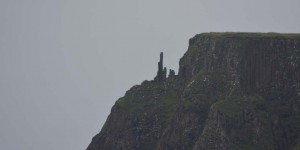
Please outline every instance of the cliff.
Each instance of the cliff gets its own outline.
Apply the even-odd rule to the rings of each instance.
[[[300,148],[300,34],[252,33],[202,33],[190,39],[188,50],[180,60],[178,76],[171,69],[168,77],[166,77],[166,68],[163,69],[163,54],[161,54],[157,75],[153,81],[145,81],[140,85],[136,85],[126,92],[125,96],[117,100],[100,133],[94,137],[87,150],[207,150],[280,150],[284,149],[295,150]]]

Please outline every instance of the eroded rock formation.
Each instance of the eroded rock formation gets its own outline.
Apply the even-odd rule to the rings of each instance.
[[[164,82],[166,79],[167,72],[166,69],[167,71],[166,67],[163,67],[163,52],[161,52],[160,55],[160,61],[158,63],[158,69],[156,77],[154,79],[155,81],[160,82]]]

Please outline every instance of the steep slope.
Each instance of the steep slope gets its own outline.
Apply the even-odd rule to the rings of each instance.
[[[163,66],[163,54],[158,65],[158,73],[153,81],[144,81],[141,85],[135,86],[116,102],[101,132],[94,137],[87,150],[125,150],[129,149],[144,150],[148,149],[171,150],[182,149],[186,150],[211,149],[223,150],[246,149],[278,150],[283,149],[296,149],[300,147],[300,34],[252,33],[202,33],[190,39],[188,50],[180,61],[180,66],[178,76],[171,70],[169,77],[166,77],[166,70]]]

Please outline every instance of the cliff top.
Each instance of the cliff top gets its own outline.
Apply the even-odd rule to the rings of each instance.
[[[198,34],[193,38],[207,36],[211,37],[226,38],[240,38],[238,37],[246,38],[257,37],[264,38],[300,38],[300,33],[278,33],[270,32],[266,33],[254,32],[211,32],[207,33],[204,33]]]

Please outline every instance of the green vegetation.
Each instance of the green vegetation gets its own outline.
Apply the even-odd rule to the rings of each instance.
[[[144,113],[149,113],[153,112],[157,113],[162,120],[170,118],[170,117],[174,112],[179,102],[179,100],[176,95],[176,92],[172,91],[173,90],[167,91],[165,91],[162,85],[158,83],[152,82],[154,83],[148,82],[138,87],[138,89],[130,91],[123,97],[119,99],[116,103],[116,106],[127,112],[132,115],[137,117],[141,117],[146,114]]]
[[[222,100],[218,102],[214,105],[217,110],[218,110],[222,113],[231,118],[235,116],[236,114],[240,112],[242,108],[242,107],[240,106],[245,105],[241,103],[245,103],[244,98],[239,96],[231,96],[233,97],[228,97],[223,100]]]
[[[120,108],[126,112],[129,112],[127,113],[131,114],[138,116],[141,116],[143,111],[143,108],[145,104],[138,99],[134,97],[129,96],[125,96],[121,98],[116,102],[116,106],[120,107]]]
[[[160,110],[161,113],[159,113],[162,119],[161,121],[165,120],[166,119],[170,119],[173,115],[178,105],[179,101],[179,100],[175,94],[176,93],[171,93],[166,95],[161,99],[161,103],[159,103],[155,109],[158,110]]]
[[[184,104],[185,108],[190,108],[190,106],[194,106],[196,104],[192,102],[193,97],[197,97],[197,102],[208,103],[206,104],[211,104],[216,101],[219,96],[218,93],[227,93],[224,91],[228,91],[228,84],[229,78],[228,74],[224,71],[222,70],[218,70],[213,72],[209,72],[204,70],[201,70],[191,81],[187,86],[187,88],[185,92],[188,97],[187,96],[183,102],[183,106]]]
[[[266,108],[267,101],[265,101],[262,97],[258,96],[229,96],[221,100],[214,104],[214,108],[215,108],[220,112],[226,115],[227,117],[232,118],[233,118],[240,114],[243,110],[248,109],[254,111],[255,111],[260,115],[264,115],[262,111],[264,111]]]

